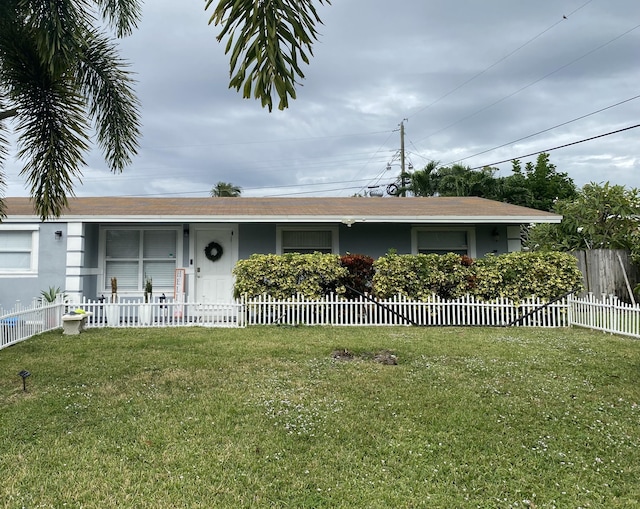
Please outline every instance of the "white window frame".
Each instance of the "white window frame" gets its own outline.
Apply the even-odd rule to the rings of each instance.
[[[8,225],[0,225],[0,234],[5,231],[16,232],[31,232],[31,237],[30,260],[30,265],[29,269],[17,269],[0,268],[0,277],[14,277],[18,276],[23,277],[37,277],[38,273],[39,253],[39,236],[40,230],[39,225]]]
[[[101,275],[99,283],[100,288],[97,292],[101,293],[110,292],[111,287],[110,282],[106,280],[107,265],[106,248],[106,243],[107,231],[120,230],[125,230],[141,232],[144,231],[176,231],[175,262],[175,268],[183,268],[183,233],[182,225],[124,225],[112,224],[114,225],[101,226],[100,231],[99,265],[101,268]],[[143,293],[144,289],[144,274],[142,273],[144,265],[144,258],[143,256],[144,246],[142,241],[139,246],[138,269],[138,275],[139,287],[136,289],[126,289],[118,290],[118,295],[137,295]],[[154,294],[161,292],[173,292],[173,285],[167,286],[159,286],[154,283],[153,288]]]
[[[278,225],[276,228],[276,254],[283,254],[283,231],[331,231],[331,254],[339,253],[338,233],[340,229],[336,226],[328,225],[302,225],[290,226]]]
[[[476,258],[476,234],[475,227],[423,227],[421,226],[412,228],[412,254],[418,254],[418,237],[419,233],[440,232],[444,232],[461,231],[466,232],[467,238],[466,255],[472,258]],[[446,246],[441,249],[445,250],[449,248],[454,249],[459,249],[459,247],[453,246]]]

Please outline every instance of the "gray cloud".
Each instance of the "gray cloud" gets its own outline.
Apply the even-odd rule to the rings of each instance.
[[[228,60],[201,4],[156,0],[145,4],[140,29],[121,43],[122,53],[138,76],[138,93],[142,103],[143,136],[139,155],[123,175],[108,174],[98,152],[91,152],[78,195],[166,195],[205,196],[218,180],[241,185],[246,196],[317,194],[348,196],[378,181],[388,183],[400,169],[384,170],[400,146],[398,124],[406,118],[406,149],[411,162],[418,169],[432,159],[445,163],[461,160],[473,168],[599,135],[639,123],[640,98],[500,149],[505,144],[602,109],[639,94],[640,70],[638,63],[640,4],[635,0],[583,0],[519,2],[508,0],[473,1],[415,0],[352,0],[318,8],[325,23],[297,98],[287,111],[269,113],[256,102],[228,89]],[[551,161],[580,185],[593,180],[640,187],[640,128],[551,152]],[[9,195],[26,195],[18,164],[9,162]],[[502,163],[501,172],[509,174],[510,163]]]

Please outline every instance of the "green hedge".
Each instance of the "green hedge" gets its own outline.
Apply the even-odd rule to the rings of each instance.
[[[265,294],[277,299],[286,299],[299,294],[309,298],[317,298],[332,293],[344,294],[344,288],[339,282],[347,276],[347,269],[341,266],[339,255],[317,253],[309,254],[290,253],[282,255],[266,254],[268,255],[254,254],[248,259],[238,261],[233,271],[236,279],[234,290],[234,296],[246,295],[251,298]]]
[[[516,301],[535,296],[548,301],[570,291],[583,289],[582,276],[572,255],[558,252],[519,252],[500,255],[490,255],[476,260],[451,253],[443,255],[428,254],[408,255],[388,254],[374,261],[364,255],[300,254],[270,255],[254,255],[237,263],[234,272],[236,279],[234,295],[258,296],[266,294],[278,299],[285,299],[300,293],[309,298],[316,298],[332,293],[353,297],[355,292],[346,292],[345,285],[361,290],[366,289],[379,298],[390,298],[400,294],[412,300],[427,301],[435,294],[444,299],[454,299],[470,294],[484,300],[506,297]]]

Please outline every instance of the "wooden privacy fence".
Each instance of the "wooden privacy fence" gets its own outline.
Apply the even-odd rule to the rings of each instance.
[[[247,325],[268,325],[275,324],[298,325],[336,325],[343,326],[378,325],[457,326],[503,326],[520,319],[517,325],[533,327],[565,327],[569,325],[566,299],[548,305],[535,298],[516,303],[508,299],[499,299],[491,301],[482,301],[470,296],[454,300],[444,300],[435,295],[425,302],[412,301],[402,296],[386,300],[378,300],[362,297],[355,300],[345,300],[332,295],[317,299],[308,299],[301,295],[285,300],[277,300],[265,295],[244,300]],[[547,306],[535,313],[529,313],[543,306]]]

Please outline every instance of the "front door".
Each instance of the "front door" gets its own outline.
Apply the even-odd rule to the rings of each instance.
[[[237,256],[237,251],[234,238],[234,231],[232,227],[226,228],[197,229],[195,243],[195,301],[199,303],[230,303],[233,298],[233,281],[232,270],[235,264]]]

